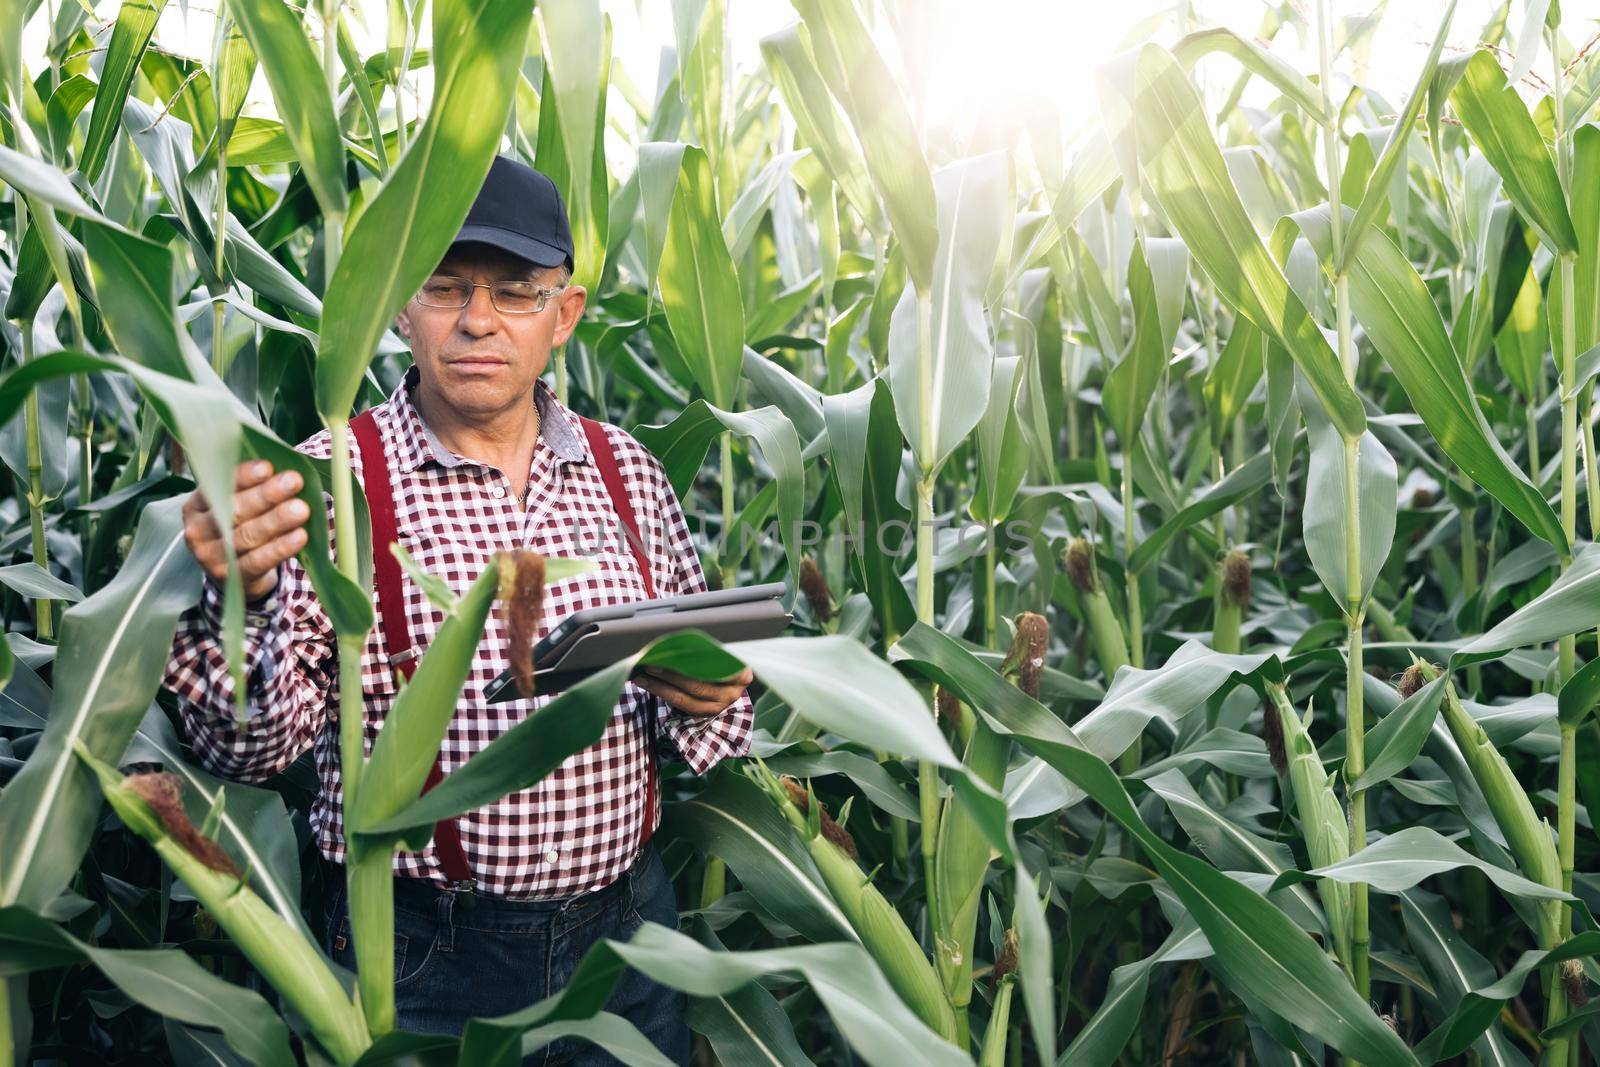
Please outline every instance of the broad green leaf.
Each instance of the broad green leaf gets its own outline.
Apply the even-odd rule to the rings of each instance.
[[[1416,1056],[1424,1063],[1435,1063],[1461,1054],[1500,1014],[1505,1004],[1521,992],[1530,974],[1543,965],[1600,954],[1600,933],[1590,931],[1574,936],[1548,952],[1540,950],[1525,952],[1503,977],[1486,985],[1473,987],[1464,994],[1453,1013],[1416,1046]]]
[[[1315,407],[1303,400],[1310,443],[1304,514],[1304,544],[1312,565],[1330,595],[1346,611],[1353,609],[1352,599],[1366,600],[1392,548],[1397,514],[1396,466],[1394,459],[1370,430],[1362,434],[1357,442],[1345,442]],[[1352,521],[1358,523],[1360,571],[1353,589],[1347,571],[1347,528]],[[1352,493],[1347,484],[1347,449],[1353,445],[1358,448],[1354,497],[1358,501],[1359,515],[1351,515],[1347,503]]]
[[[1581,725],[1600,700],[1600,658],[1586,664],[1562,685],[1558,696],[1559,720],[1562,725],[1575,727]]]
[[[774,772],[804,778],[837,774],[845,776],[860,790],[865,798],[883,811],[914,822],[920,818],[916,801],[896,779],[879,763],[864,755],[842,749],[820,750],[814,742],[804,742],[764,757],[765,765]]]
[[[1450,96],[1457,114],[1475,144],[1502,177],[1506,193],[1548,248],[1557,253],[1577,253],[1578,241],[1552,157],[1527,108],[1511,84],[1492,50],[1479,50],[1467,61]]]
[[[638,146],[637,180],[639,184],[644,242],[644,259],[647,296],[653,297],[657,286],[659,268],[667,236],[669,222],[678,184],[686,145],[681,142],[645,142]]]
[[[1271,476],[1271,456],[1264,450],[1233,469],[1221,482],[1215,483],[1141,540],[1129,560],[1128,567],[1135,572],[1142,572],[1159,557],[1161,552],[1173,538],[1226,508],[1250,497],[1266,485]]]
[[[1258,44],[1225,27],[1213,27],[1188,34],[1173,46],[1173,56],[1187,68],[1207,54],[1220,53],[1228,55],[1240,63],[1246,72],[1263,78],[1296,104],[1318,125],[1331,125],[1332,119],[1325,111],[1318,88],[1289,64]]]
[[[370,821],[351,819],[357,833],[394,836],[426,829],[440,819],[466,812],[539,781],[571,754],[598,740],[610,719],[623,683],[639,664],[658,663],[703,679],[723,678],[747,666],[795,712],[821,729],[875,749],[927,760],[959,772],[962,765],[935,726],[920,695],[895,670],[853,639],[838,634],[811,638],[785,637],[720,645],[696,630],[661,638],[642,651],[586,679],[531,714],[398,813]],[[963,797],[978,804],[993,842],[1004,843],[1003,816],[998,793],[968,789],[962,776]],[[826,672],[815,669],[823,661],[829,665]]]
[[[880,376],[847,394],[825,396],[822,403],[829,436],[829,466],[839,490],[848,531],[862,535],[852,542],[851,558],[856,561],[862,585],[872,605],[887,641],[899,636],[917,622],[913,604],[901,578],[902,545],[883,535],[897,529],[910,530],[910,510],[899,502],[896,491],[904,450],[888,383]]]
[[[124,0],[117,12],[117,26],[110,34],[110,43],[106,51],[106,66],[101,67],[98,93],[94,94],[94,112],[90,116],[90,129],[83,140],[83,151],[78,160],[78,168],[92,182],[98,180],[109,156],[113,139],[122,126],[122,108],[139,67],[139,63],[167,0]]]
[[[1352,988],[1344,974],[1311,938],[1265,898],[1200,859],[1174,848],[1148,828],[1109,765],[1095,754],[1069,744],[1027,737],[1018,739],[1076,784],[1139,842],[1164,879],[1205,934],[1229,983],[1288,1021],[1351,1056],[1373,1063],[1416,1064],[1416,1058]],[[975,709],[988,718],[980,704]]]
[[[1438,678],[1403,700],[1400,706],[1383,717],[1366,735],[1367,764],[1360,777],[1349,785],[1349,792],[1353,794],[1385,781],[1411,766],[1417,757],[1433,728],[1443,694],[1443,678]]]
[[[1133,309],[1134,329],[1132,344],[1121,360],[1107,375],[1102,391],[1102,406],[1124,449],[1130,451],[1144,420],[1145,413],[1160,384],[1170,353],[1170,346],[1165,344],[1154,279],[1145,254],[1145,246],[1163,238],[1136,243],[1128,267],[1128,286]],[[1179,242],[1164,239],[1163,243],[1181,246]]]
[[[531,7],[490,3],[485,0],[444,0],[433,5],[434,94],[426,121],[354,226],[327,289],[316,369],[316,404],[325,421],[342,424],[349,418],[359,387],[384,332],[447,251],[468,212],[496,153],[527,36]]]
[[[742,885],[773,917],[792,927],[810,942],[860,941],[847,918],[834,901],[803,842],[761,789],[740,774],[720,774],[711,786],[693,798],[665,807],[664,830],[691,841],[702,854],[723,859]]]
[[[1204,939],[1192,922],[1186,922],[1173,930],[1161,947],[1144,959],[1116,967],[1112,972],[1104,996],[1094,1012],[1056,1063],[1060,1067],[1111,1067],[1118,1060],[1144,1011],[1150,976],[1156,965],[1174,959],[1194,958],[1189,947],[1196,942],[1204,945]]]
[[[725,1063],[770,1064],[774,1067],[808,1067],[812,1062],[800,1047],[792,1023],[775,997],[758,982],[750,982],[737,989],[710,997],[690,997],[684,1018],[692,1030],[706,1037],[719,1061]],[[710,941],[710,946],[720,951],[723,947],[703,924],[699,924],[701,937]]]
[[[23,768],[0,794],[0,845],[8,859],[0,871],[0,904],[42,909],[73,879],[95,830],[100,812],[99,790],[92,773],[74,757],[74,743],[82,743],[108,761],[119,759],[158,689],[167,663],[178,615],[199,597],[200,571],[184,542],[179,497],[147,506],[127,561],[113,581],[68,611],[63,618],[48,721],[44,732]]]
[[[1446,40],[1456,7],[1456,0],[1450,0],[1442,16],[1429,51],[1402,111],[1391,128],[1388,139],[1368,179],[1353,220],[1344,232],[1341,258],[1336,267],[1336,274],[1348,273],[1370,227],[1383,221],[1387,213],[1393,190],[1391,181],[1397,170],[1403,172],[1415,123],[1420,113]]]
[[[115,225],[87,201],[63,172],[51,164],[0,144],[0,181],[36,200],[75,217],[99,220],[109,226]],[[32,220],[36,226],[39,220]]]
[[[903,95],[852,0],[793,0],[808,33],[815,66],[848,117],[874,188],[899,245],[909,277],[918,293],[927,294],[934,288],[937,251],[947,234],[942,207],[936,208],[935,185]]]
[[[194,1025],[220,1028],[229,1046],[249,1062],[264,1067],[292,1067],[297,1062],[289,1043],[289,1030],[277,1012],[259,993],[219,978],[180,949],[141,950],[101,948],[80,940],[64,929],[21,907],[0,907],[0,951],[9,963],[3,969],[6,974],[18,974],[81,960],[94,966],[130,999],[157,1014]]]
[[[890,319],[888,379],[902,431],[922,472],[934,473],[977,424],[988,402],[993,371],[994,351],[984,311],[983,297],[1012,208],[1011,180],[1007,156],[997,152],[964,159],[940,169],[934,177],[938,208],[938,242],[932,270],[932,285],[903,291]]]
[[[354,803],[347,806],[348,825],[357,829],[381,823],[415,800],[421,790],[460,701],[462,688],[470,673],[497,590],[501,566],[509,565],[497,559],[477,578],[452,615],[445,619],[420,659],[415,673],[397,696],[374,743]]]
[[[1546,353],[1552,350],[1544,297],[1537,275],[1531,266],[1524,274],[1515,299],[1494,341],[1499,363],[1509,379],[1526,401],[1535,402],[1543,393],[1544,368],[1543,363]]]
[[[1434,982],[1434,995],[1444,1010],[1453,1011],[1470,989],[1491,985],[1497,979],[1493,966],[1468,944],[1456,929],[1452,909],[1445,899],[1415,887],[1399,894],[1401,910],[1408,942]],[[1497,1025],[1476,1040],[1474,1045],[1485,1063],[1500,1067],[1510,1067],[1527,1063],[1510,1045]]]
[[[259,58],[270,87],[279,118],[301,164],[301,171],[326,217],[343,219],[348,207],[345,173],[345,157],[338,120],[334,113],[322,67],[299,16],[280,0],[262,0],[229,8]]]
[[[1552,642],[1563,636],[1580,633],[1600,625],[1600,555],[1600,544],[1583,547],[1557,580],[1546,590],[1485,633],[1460,646],[1449,659],[1452,669],[1493,658],[1510,649]]]
[[[1261,333],[1248,320],[1241,317],[1235,320],[1234,327],[1215,363],[1209,368],[1203,387],[1203,392],[1213,447],[1221,447],[1236,419],[1242,416],[1250,396],[1264,374],[1264,340]]]
[[[1151,669],[1125,667],[1118,671],[1101,704],[1077,722],[1073,728],[1084,749],[1105,760],[1115,759],[1133,743],[1151,719],[1158,717],[1173,724],[1207,700],[1232,679],[1251,675],[1269,660],[1265,655],[1230,655],[1214,651],[1196,641],[1188,641],[1159,668]]]
[[[541,98],[540,151],[536,162],[545,169],[546,116],[553,115],[555,121],[547,128],[559,130],[561,166],[550,172],[562,191],[569,217],[575,251],[573,281],[598,297],[606,257],[609,193],[605,167],[604,139],[608,75],[611,65],[611,25],[597,0],[584,0],[538,7],[545,53],[545,92]]]
[[[1365,883],[1380,891],[1396,893],[1413,887],[1425,878],[1462,867],[1471,867],[1480,871],[1504,892],[1532,899],[1568,899],[1566,893],[1542,885],[1472,855],[1431,829],[1420,825],[1401,829],[1372,843],[1338,863],[1277,879],[1279,885],[1304,877],[1321,877],[1349,883]]]
[[[1562,549],[1565,540],[1554,512],[1500,445],[1484,417],[1443,322],[1423,282],[1385,233],[1377,232],[1364,242],[1351,267],[1350,289],[1353,314],[1405,390],[1437,442],[1472,480],[1485,487],[1535,534]],[[1327,268],[1333,253],[1330,218],[1324,207],[1293,216]]]
[[[1018,392],[1023,383],[1019,371],[1022,357],[1005,356],[995,359],[993,381],[988,405],[977,427],[977,441],[979,456],[978,476],[969,510],[974,518],[985,523],[998,524],[1008,516],[1027,469],[1026,441],[1018,420],[1017,408]]]
[[[624,967],[630,967],[671,988],[681,989],[695,998],[725,995],[767,975],[801,976],[820,999],[846,1041],[864,1061],[877,1067],[903,1067],[907,1049],[915,1049],[918,1061],[933,1067],[957,1067],[971,1062],[966,1055],[926,1028],[894,994],[870,956],[859,945],[840,943],[733,952],[716,952],[681,934],[647,922],[627,944],[604,939],[586,954],[565,989],[523,1011],[492,1019],[474,1019],[468,1023],[460,1061],[492,1067],[513,1067],[520,1055],[520,1034],[533,1027],[553,1021],[587,1017],[601,1008]]]
[[[779,525],[791,572],[798,576],[800,552],[800,523],[804,497],[804,469],[799,438],[792,423],[773,405],[742,412],[725,411],[702,400],[696,400],[668,425],[637,427],[634,432],[640,442],[661,460],[676,493],[685,498],[711,443],[720,433],[730,432],[753,443],[774,476],[777,487]],[[737,553],[739,546],[730,545],[729,550]]]
[[[36,563],[28,562],[0,567],[0,583],[28,597],[39,599],[51,599],[74,603],[83,600],[82,592],[70,584],[61,580]]]
[[[1173,56],[1157,46],[1147,46],[1139,52],[1136,68],[1129,77],[1101,79],[1101,93],[1117,95],[1132,120],[1132,130],[1108,130],[1112,138],[1134,136],[1144,178],[1153,196],[1199,266],[1211,278],[1219,297],[1289,351],[1342,436],[1358,436],[1366,422],[1361,402],[1344,378],[1336,356],[1273,260],[1249,220],[1208,123],[1201,100]]]
[[[864,162],[819,72],[812,56],[804,24],[795,22],[761,39],[760,50],[767,69],[788,112],[795,122],[799,142],[813,149],[832,181],[836,183],[860,219],[875,232],[882,232],[880,212],[867,177]]]
[[[722,233],[711,166],[705,152],[694,145],[683,148],[680,173],[673,194],[658,280],[663,304],[673,336],[695,380],[713,407],[731,409],[739,380],[744,345],[744,318],[735,266]]]

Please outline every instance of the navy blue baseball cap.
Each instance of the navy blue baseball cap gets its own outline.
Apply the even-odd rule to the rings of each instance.
[[[496,155],[463,225],[454,240],[486,243],[510,252],[543,267],[573,266],[574,245],[567,213],[558,188],[549,176],[519,161],[503,155]]]

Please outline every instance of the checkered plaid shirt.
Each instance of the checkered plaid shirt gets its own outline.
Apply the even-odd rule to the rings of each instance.
[[[423,568],[463,595],[497,551],[523,547],[550,556],[587,556],[596,569],[547,586],[539,635],[572,611],[645,598],[645,587],[577,418],[541,379],[535,389],[541,424],[524,508],[499,470],[452,453],[424,424],[409,395],[417,379],[415,367],[374,413],[390,463],[399,542]],[[631,682],[625,686],[604,737],[533,786],[459,818],[461,842],[481,891],[517,898],[563,897],[604,887],[627,870],[634,857],[646,808],[646,715],[656,716],[662,754],[680,756],[696,774],[748,749],[754,714],[748,693],[716,717],[687,716]],[[200,602],[181,617],[165,682],[176,693],[187,736],[202,764],[223,777],[258,782],[282,771],[311,746],[322,786],[310,816],[320,850],[335,862],[344,859],[338,726],[328,711],[338,700],[336,636],[298,559],[284,563],[275,593],[250,611],[246,640],[250,717],[244,729],[235,722],[232,684],[220,645],[221,592],[208,578]],[[703,591],[706,583],[683,511],[659,461],[627,433],[608,424],[606,428],[648,552],[657,596]],[[554,696],[493,704],[484,701],[485,688],[506,666],[507,629],[493,612],[440,752],[446,775]],[[379,625],[369,637],[362,664],[368,754],[397,691],[395,672],[387,663]],[[407,609],[414,642],[425,649],[445,617],[407,577]],[[447,881],[432,842],[421,852],[400,851],[395,858],[396,874]],[[330,438],[325,430],[296,446],[310,455],[329,456]],[[356,474],[362,475],[359,451],[352,449]]]

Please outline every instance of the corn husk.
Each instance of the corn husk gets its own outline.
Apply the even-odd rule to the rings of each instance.
[[[211,918],[222,928],[283,1000],[304,1018],[311,1033],[338,1065],[353,1064],[372,1043],[360,1007],[353,1001],[319,951],[252,890],[215,842],[202,838],[186,818],[166,775],[124,776],[97,758],[79,743],[77,753],[98,775],[103,794],[127,827],[150,842],[167,866],[186,884]]]
[[[1463,708],[1452,686],[1447,683],[1442,706],[1444,720],[1508,845],[1510,851],[1525,878],[1558,890],[1562,888],[1562,875],[1555,843],[1548,823],[1537,816],[1529,796],[1479,723]],[[1540,903],[1539,941],[1544,949],[1554,948],[1560,941],[1560,901],[1548,901]],[[1439,674],[1431,664],[1416,665],[1424,680],[1432,681]]]
[[[1269,705],[1263,712],[1275,726],[1268,731],[1280,734],[1282,747],[1281,766],[1295,801],[1309,858],[1315,867],[1325,867],[1350,856],[1350,828],[1329,776],[1286,693],[1280,686],[1268,686]],[[1337,957],[1348,966],[1350,959],[1352,892],[1349,884],[1322,878],[1316,887],[1332,932],[1333,946]]]
[[[1078,592],[1097,657],[1107,680],[1113,678],[1119,668],[1130,663],[1127,641],[1121,624],[1094,566],[1092,547],[1086,539],[1076,538],[1068,544],[1064,557],[1067,573]]]
[[[955,1015],[933,967],[905,921],[834,838],[822,830],[821,805],[808,796],[807,811],[802,811],[785,785],[760,766],[757,777],[803,840],[829,891],[894,990],[925,1024],[946,1039],[954,1039],[956,1031]]]

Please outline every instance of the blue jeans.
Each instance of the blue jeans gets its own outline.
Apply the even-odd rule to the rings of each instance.
[[[418,879],[395,879],[395,990],[398,1027],[408,1032],[460,1034],[469,1018],[501,1016],[524,1008],[565,987],[588,948],[604,937],[626,942],[646,920],[677,929],[678,916],[674,892],[656,848],[648,844],[630,870],[599,891],[560,900],[522,901],[475,893],[458,893]],[[629,1020],[664,1056],[678,1064],[688,1064],[689,1042],[683,993],[662,986],[630,968],[624,971],[604,1008]],[[355,963],[342,865],[327,864],[329,887],[324,915],[326,947],[334,961],[354,971]],[[564,1037],[523,1059],[525,1067],[613,1064],[620,1062],[595,1045]]]

